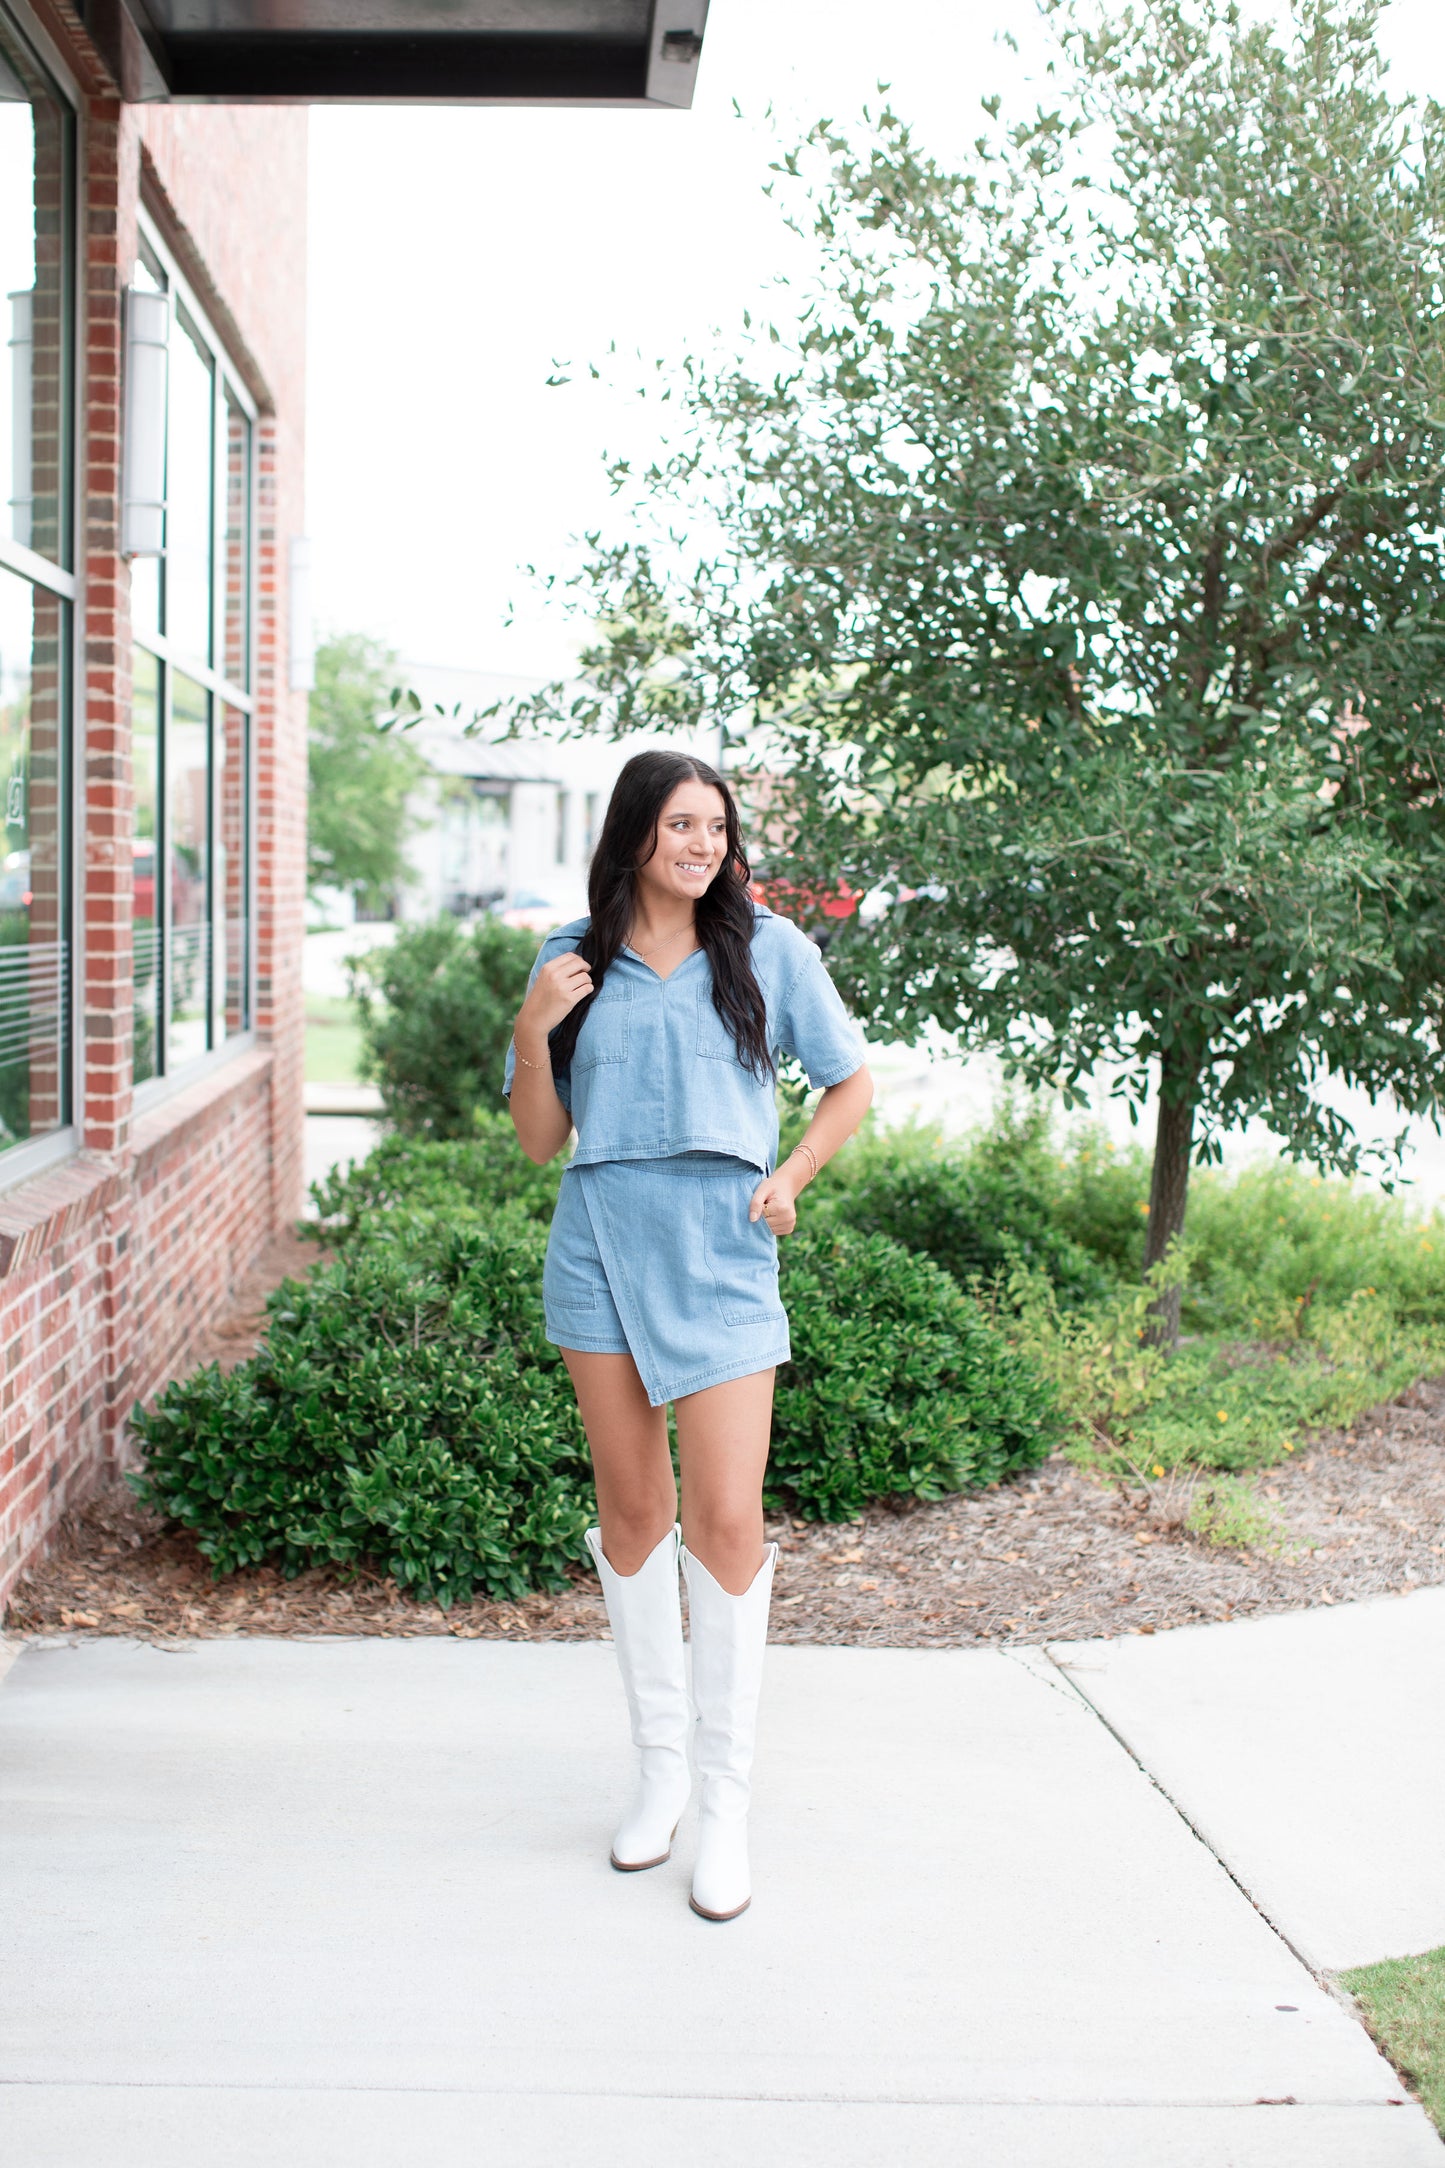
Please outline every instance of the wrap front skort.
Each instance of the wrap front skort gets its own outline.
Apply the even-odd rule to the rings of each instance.
[[[658,1159],[571,1165],[563,1175],[545,1260],[544,1295],[547,1338],[574,1351],[631,1353],[652,1406],[789,1360],[789,1327],[779,1294],[776,1240],[764,1222],[748,1220],[749,1204],[761,1170],[733,1157],[695,1154]]]

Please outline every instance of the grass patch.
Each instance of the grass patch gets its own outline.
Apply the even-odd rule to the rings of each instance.
[[[362,1033],[354,1003],[349,999],[310,994],[306,996],[304,1073],[305,1081],[316,1083],[359,1083]]]
[[[1368,2028],[1379,2047],[1418,2095],[1437,2128],[1445,2134],[1445,1947],[1415,1956],[1389,1960],[1339,1975],[1344,1986],[1356,1997]]]
[[[323,1027],[338,1027],[354,1025],[358,1020],[356,1005],[348,996],[328,996],[316,993],[308,993],[305,998],[305,1013],[307,1022]]]

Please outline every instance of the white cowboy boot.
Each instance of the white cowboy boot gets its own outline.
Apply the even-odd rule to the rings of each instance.
[[[697,1852],[690,1901],[693,1910],[709,1920],[728,1920],[746,1910],[751,1898],[747,1843],[747,1817],[756,1721],[777,1545],[770,1544],[753,1582],[743,1595],[728,1594],[686,1546],[681,1550],[690,1608],[693,1701],[697,1712],[695,1759],[702,1786]]]
[[[675,1525],[632,1576],[618,1575],[604,1556],[599,1529],[588,1530],[585,1537],[599,1574],[630,1713],[632,1738],[640,1755],[639,1785],[613,1840],[610,1863],[621,1872],[637,1871],[661,1864],[669,1858],[672,1838],[692,1791],[687,1752],[690,1710],[687,1697],[678,1569],[681,1528]]]

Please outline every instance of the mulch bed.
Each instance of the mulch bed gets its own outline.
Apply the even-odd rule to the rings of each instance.
[[[1342,1432],[1326,1433],[1260,1482],[1283,1530],[1278,1549],[1213,1549],[1183,1529],[1189,1492],[1175,1481],[1125,1489],[1104,1485],[1057,1457],[1017,1482],[929,1505],[875,1506],[853,1527],[773,1520],[768,1531],[782,1547],[770,1635],[776,1642],[907,1647],[1021,1643],[1162,1630],[1177,1625],[1377,1596],[1445,1582],[1445,1378],[1421,1385]],[[16,1586],[4,1623],[11,1633],[118,1634],[157,1640],[237,1634],[450,1636],[533,1640],[605,1638],[607,1623],[595,1579],[579,1568],[566,1591],[510,1603],[474,1602],[448,1612],[404,1598],[390,1580],[315,1570],[287,1583],[273,1568],[250,1569],[216,1585],[188,1536],[165,1526],[116,1483],[66,1519],[49,1554]],[[316,1246],[286,1235],[258,1263],[201,1355],[230,1366],[255,1348],[269,1287],[317,1262]]]

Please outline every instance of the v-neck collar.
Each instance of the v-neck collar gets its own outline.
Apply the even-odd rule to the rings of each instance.
[[[706,953],[701,945],[682,957],[668,974],[661,974],[627,943],[620,952],[636,962],[661,985],[665,985],[697,957]]]

